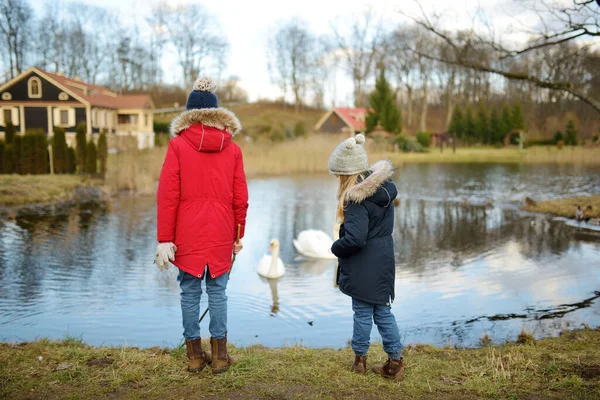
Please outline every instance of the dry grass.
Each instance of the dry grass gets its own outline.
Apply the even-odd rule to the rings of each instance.
[[[585,214],[591,218],[600,218],[600,195],[596,195],[592,196],[577,197],[531,203],[524,206],[523,209],[528,211],[551,214],[564,217],[571,218],[575,218],[576,209],[579,204],[584,211],[589,205],[593,208]]]
[[[108,161],[108,167],[104,185],[108,191],[112,193],[124,191],[131,191],[141,195],[152,195],[155,193],[166,151],[166,147],[146,150],[136,150],[110,155]]]
[[[183,349],[93,348],[71,338],[60,342],[40,341],[18,345],[0,344],[0,398],[20,399],[39,398],[55,399],[72,398],[116,398],[173,399],[190,398],[227,399],[297,399],[411,399],[416,398],[439,399],[505,398],[556,399],[597,399],[600,395],[600,330],[585,329],[566,333],[560,337],[536,341],[532,339],[521,345],[514,343],[477,349],[436,348],[422,345],[407,345],[404,354],[407,364],[406,379],[401,382],[387,381],[370,372],[365,377],[349,372],[353,357],[351,349],[268,348],[255,346],[230,350],[238,363],[223,375],[213,376],[207,371],[193,375],[185,371],[186,359]],[[376,343],[369,352],[368,367],[385,360],[381,345]]]
[[[0,175],[0,205],[7,206],[13,206],[34,203],[45,203],[60,200],[66,200],[73,199],[75,195],[74,191],[76,188],[89,187],[98,185],[99,181],[84,177],[73,175],[29,175],[25,176],[17,175]]]

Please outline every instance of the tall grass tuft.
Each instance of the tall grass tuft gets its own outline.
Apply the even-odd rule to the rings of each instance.
[[[105,186],[108,191],[112,193],[126,191],[130,191],[140,195],[151,195],[155,193],[156,189],[156,184],[159,178],[161,169],[166,151],[166,148],[157,148],[149,150],[136,150],[110,155],[108,161],[108,166],[105,181]]]

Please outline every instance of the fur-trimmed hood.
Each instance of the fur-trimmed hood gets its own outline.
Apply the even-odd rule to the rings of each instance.
[[[352,203],[361,203],[367,199],[374,197],[373,201],[384,206],[391,204],[397,194],[394,183],[388,182],[394,173],[394,168],[391,162],[387,160],[383,160],[373,164],[369,170],[370,174],[361,181],[347,191],[346,200]]]
[[[233,136],[235,136],[242,128],[239,120],[234,113],[227,109],[223,108],[209,108],[205,109],[196,109],[185,111],[175,118],[172,121],[170,130],[171,136],[177,136],[184,130],[195,124],[201,124],[208,127],[212,127],[221,130],[225,130]]]

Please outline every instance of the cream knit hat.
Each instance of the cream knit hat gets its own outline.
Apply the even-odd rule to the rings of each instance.
[[[363,134],[359,134],[354,137],[347,139],[338,145],[330,156],[328,163],[328,168],[330,173],[336,175],[355,175],[367,171],[369,167],[367,154],[364,147],[365,138]]]

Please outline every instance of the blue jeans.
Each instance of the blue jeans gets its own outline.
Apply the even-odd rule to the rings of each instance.
[[[352,298],[352,306],[354,313],[354,321],[352,343],[352,348],[357,356],[366,356],[370,345],[370,337],[373,320],[377,326],[383,341],[383,347],[389,358],[394,359],[401,359],[403,346],[401,342],[399,332],[395,318],[391,311],[391,307],[383,305],[376,305],[368,303]]]
[[[181,293],[181,303],[183,326],[184,330],[183,335],[186,340],[194,340],[200,338],[200,328],[199,324],[200,312],[200,303],[202,292],[201,283],[206,276],[206,291],[208,295],[208,304],[210,319],[209,330],[211,337],[218,339],[226,338],[227,330],[227,302],[226,289],[228,281],[228,274],[226,273],[216,278],[212,279],[206,270],[202,278],[198,278],[181,270],[177,278],[180,283]]]

